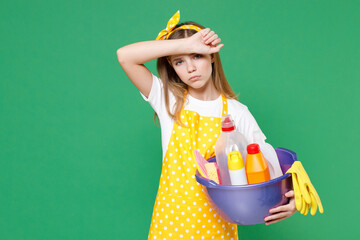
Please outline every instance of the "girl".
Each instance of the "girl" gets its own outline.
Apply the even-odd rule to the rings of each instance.
[[[131,44],[118,49],[117,54],[119,62],[128,77],[154,109],[161,125],[163,156],[163,165],[149,233],[149,239],[237,239],[237,226],[222,219],[211,207],[204,194],[202,186],[197,183],[194,176],[196,170],[194,150],[198,149],[203,156],[207,159],[214,156],[214,146],[221,129],[221,116],[225,114],[231,114],[239,131],[247,138],[248,142],[253,142],[253,136],[256,131],[265,139],[258,125],[246,106],[237,101],[237,97],[228,84],[220,60],[219,51],[224,45],[216,33],[194,22],[178,23],[180,16],[179,10],[169,21],[166,29],[162,30],[155,41],[147,41]],[[276,222],[292,215],[296,211],[292,191],[285,195],[291,198],[289,204],[272,209],[269,213],[276,213],[264,219],[268,224]],[[157,69],[159,77],[152,74],[143,64],[157,58]]]

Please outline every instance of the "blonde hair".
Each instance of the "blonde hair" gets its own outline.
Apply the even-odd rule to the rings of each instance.
[[[184,126],[181,121],[181,112],[184,102],[184,98],[188,90],[188,86],[184,83],[180,79],[173,68],[168,61],[167,56],[157,59],[157,71],[160,79],[162,80],[165,100],[165,104],[167,111],[171,118],[178,124]],[[226,97],[232,99],[237,99],[236,95],[231,88],[226,78],[221,62],[219,53],[212,54],[214,58],[214,62],[212,64],[212,80],[215,87],[217,91],[218,91]],[[188,29],[180,29],[175,31],[170,35],[168,39],[179,39],[189,37],[193,35],[198,32],[196,30]],[[169,90],[172,92],[176,100],[174,107],[171,112],[169,104]],[[184,25],[194,25],[204,29],[205,27],[197,23],[190,21],[179,24],[174,27],[176,28]],[[155,125],[157,116],[155,112],[154,117]]]

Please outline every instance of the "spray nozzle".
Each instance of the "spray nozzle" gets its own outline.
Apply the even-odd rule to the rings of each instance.
[[[222,131],[228,132],[226,131],[231,131],[235,130],[235,127],[234,122],[230,114],[226,114],[228,115],[223,115],[222,118],[221,123]]]

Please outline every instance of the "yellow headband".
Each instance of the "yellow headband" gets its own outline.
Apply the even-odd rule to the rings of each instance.
[[[169,38],[169,37],[175,30],[180,29],[192,29],[198,31],[202,30],[201,28],[193,25],[183,25],[175,29],[174,29],[177,24],[178,24],[180,17],[180,11],[177,11],[169,21],[168,21],[166,29],[162,30],[158,35],[156,39],[157,40],[165,40]]]

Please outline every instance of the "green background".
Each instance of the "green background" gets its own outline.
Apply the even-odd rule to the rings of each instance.
[[[247,105],[273,147],[284,147],[295,151],[308,173],[322,200],[325,213],[305,216],[298,213],[282,222],[272,225],[239,226],[240,239],[354,239],[360,232],[356,225],[359,214],[359,169],[358,150],[359,126],[360,30],[360,1],[158,1],[93,1],[29,1],[0,1],[0,47],[0,239],[147,239],[161,168],[161,148],[160,129],[153,123],[153,110],[127,78],[117,61],[116,50],[129,43],[154,39],[177,9],[181,11],[181,21],[193,20],[213,29],[221,38],[225,45],[220,51],[225,72],[234,91],[240,94],[240,101]],[[145,65],[155,74],[155,60]]]

